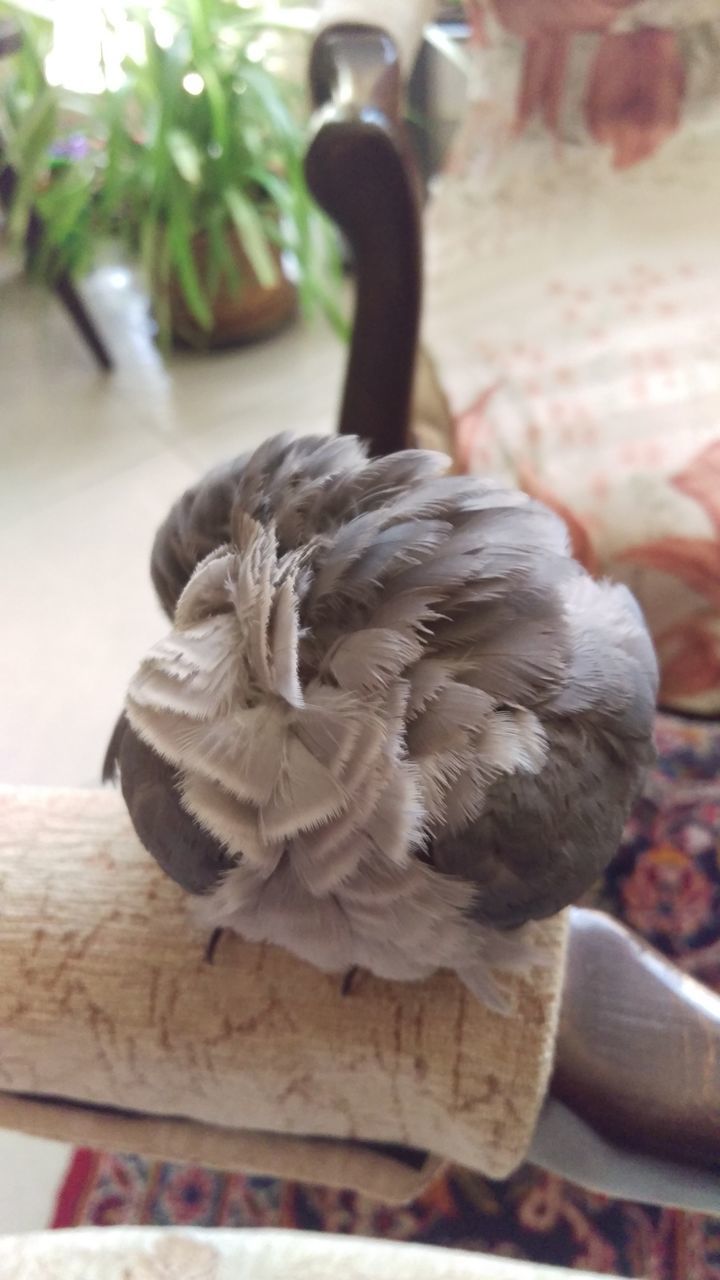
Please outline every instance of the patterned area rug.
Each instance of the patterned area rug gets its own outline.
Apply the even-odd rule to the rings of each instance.
[[[54,1226],[129,1224],[290,1227],[432,1243],[649,1280],[720,1280],[720,1220],[613,1201],[581,1190],[528,1166],[502,1185],[459,1170],[441,1178],[414,1203],[399,1209],[381,1207],[355,1194],[112,1155],[77,1151],[57,1203]],[[720,725],[695,723],[661,715],[658,722],[659,762],[627,827],[621,849],[593,902],[619,917],[692,974],[720,991]]]

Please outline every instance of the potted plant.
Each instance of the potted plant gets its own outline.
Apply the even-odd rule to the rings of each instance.
[[[171,0],[130,10],[104,27],[101,44],[105,84],[99,95],[78,95],[47,83],[47,32],[36,18],[22,20],[24,41],[14,74],[2,93],[1,135],[19,178],[9,222],[10,235],[19,241],[32,203],[47,228],[30,266],[47,279],[60,269],[76,274],[86,268],[100,242],[110,237],[120,241],[143,268],[162,344],[174,337],[198,346],[225,345],[270,333],[294,313],[297,298],[305,310],[321,307],[339,329],[344,325],[336,300],[340,261],[332,232],[308,194],[303,175],[304,129],[298,91],[290,77],[274,74],[266,49],[282,26],[306,27],[304,11],[276,11],[271,23],[263,5],[232,0]]]

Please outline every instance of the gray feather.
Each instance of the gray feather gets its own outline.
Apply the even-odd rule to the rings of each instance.
[[[152,577],[173,627],[138,667],[127,697],[128,730],[118,748],[124,795],[141,839],[162,865],[192,892],[207,893],[202,908],[208,923],[232,926],[249,938],[280,942],[321,967],[342,969],[357,963],[387,977],[417,977],[445,964],[457,968],[486,999],[493,986],[487,966],[516,964],[520,953],[507,932],[559,909],[584,891],[610,859],[649,758],[657,675],[654,657],[640,613],[624,588],[595,583],[571,560],[564,526],[550,511],[520,494],[472,478],[447,476],[443,457],[415,450],[370,462],[355,440],[283,436],[214,472],[180,499],[157,535],[152,555]]]
[[[187,811],[182,807],[179,776],[158,754],[144,743],[123,717],[120,723],[118,742],[118,761],[124,797],[129,808],[139,838],[169,877],[191,894],[205,893],[217,888],[224,874],[234,866],[221,842],[190,820]]]

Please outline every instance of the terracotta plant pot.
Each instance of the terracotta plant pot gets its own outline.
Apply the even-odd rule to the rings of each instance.
[[[204,330],[191,313],[176,279],[171,282],[169,302],[173,338],[178,344],[201,348],[220,348],[252,342],[274,334],[295,316],[297,309],[297,294],[294,286],[285,275],[279,253],[275,253],[279,273],[277,283],[270,287],[261,285],[238,237],[232,234],[229,246],[239,271],[240,284],[234,289],[224,277],[212,305],[213,328]],[[193,246],[197,272],[201,282],[207,279],[208,242],[205,233],[196,236]]]

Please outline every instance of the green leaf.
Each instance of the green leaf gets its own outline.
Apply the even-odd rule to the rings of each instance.
[[[189,23],[193,44],[203,50],[207,49],[211,39],[208,19],[211,7],[202,0],[185,0],[184,9],[184,20]]]
[[[60,247],[66,239],[70,238],[79,220],[89,212],[91,197],[89,182],[83,174],[70,169],[54,179],[46,191],[40,197],[37,202],[38,211],[46,226],[46,237],[54,245]]]
[[[183,130],[175,128],[168,131],[167,136],[167,146],[178,173],[188,183],[193,186],[198,186],[201,180],[203,164],[201,155],[191,136]]]
[[[158,327],[158,340],[161,350],[166,353],[170,350],[172,338],[172,323],[169,282],[171,273],[170,266],[170,253],[167,233],[152,225],[152,237],[149,233],[151,224],[148,220],[148,244],[151,248],[151,271],[146,270],[146,279],[151,285],[153,297],[153,308]]]
[[[154,217],[146,217],[140,226],[138,239],[140,260],[142,265],[147,285],[151,287],[157,282],[163,285],[167,285],[167,277],[164,278],[160,268],[157,251],[158,227]]]
[[[21,13],[26,0],[16,0],[24,35],[22,50],[3,64],[0,82],[0,130],[5,154],[19,173],[10,234],[21,248],[29,210],[36,206],[47,227],[31,265],[48,281],[61,265],[78,272],[91,262],[94,248],[112,235],[144,263],[155,301],[161,344],[168,345],[172,294],[178,288],[199,324],[209,327],[213,289],[236,286],[251,265],[260,282],[271,287],[279,278],[278,250],[295,255],[303,310],[323,312],[338,330],[344,325],[336,304],[342,291],[336,239],[309,196],[303,173],[305,108],[301,91],[247,56],[248,46],[265,31],[310,30],[316,20],[307,0],[285,6],[285,0],[254,0],[159,0],[171,15],[171,44],[159,43],[147,3],[123,0],[115,7],[98,1],[110,37],[126,11],[145,31],[145,55],[124,60],[125,81],[120,89],[90,98],[47,83],[44,68],[53,25]],[[83,162],[52,163],[51,143],[75,128],[89,138],[90,149]],[[183,89],[183,79],[192,70],[203,76],[205,91],[194,98]],[[204,231],[203,272],[195,247]],[[29,0],[49,11],[54,12],[53,0]],[[240,241],[249,264],[244,267],[234,240]]]
[[[224,91],[219,78],[213,66],[208,62],[199,63],[199,69],[204,81],[214,132],[214,140],[223,152],[227,149],[228,142],[229,125],[227,96]]]
[[[230,292],[239,292],[242,281],[242,274],[238,263],[229,243],[229,224],[226,213],[222,206],[218,206],[212,213],[207,225],[208,249],[206,263],[208,292],[211,298],[215,298],[224,279]]]
[[[256,118],[266,124],[271,124],[278,136],[278,140],[285,142],[292,140],[299,144],[302,134],[299,124],[293,117],[287,106],[287,89],[280,91],[278,81],[260,65],[246,61],[242,67],[240,78],[255,97],[261,109],[259,113],[255,106]]]
[[[40,95],[27,114],[16,134],[9,149],[9,157],[18,172],[18,181],[8,222],[10,236],[18,241],[23,239],[37,185],[41,176],[48,170],[48,152],[56,132],[57,114],[55,95],[48,90]]]
[[[180,206],[175,206],[172,211],[168,228],[168,242],[172,267],[176,273],[186,302],[193,316],[204,329],[210,330],[213,322],[212,312],[198,276],[193,251],[193,238],[185,212],[180,210]]]
[[[41,156],[45,154],[51,143],[54,135],[57,117],[57,107],[55,95],[50,89],[45,89],[33,101],[12,138],[8,142],[13,160],[24,167],[34,164]]]
[[[225,202],[234,225],[260,284],[266,288],[271,288],[279,282],[279,271],[266,234],[261,217],[255,205],[236,188],[230,188],[224,194]]]
[[[266,192],[269,198],[280,212],[287,213],[291,211],[296,197],[294,192],[286,180],[273,173],[263,169],[257,164],[248,168],[247,175],[250,182],[255,183],[258,187]]]

